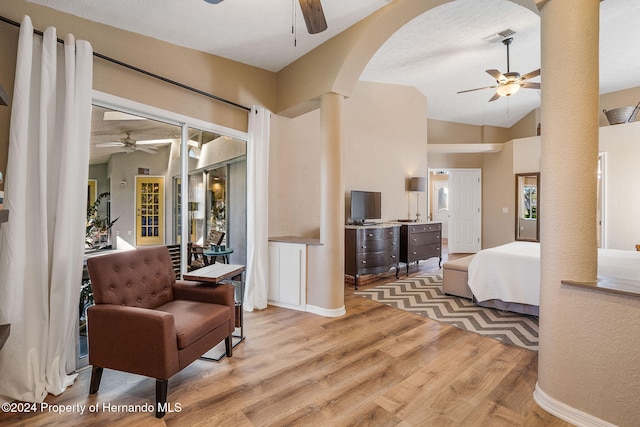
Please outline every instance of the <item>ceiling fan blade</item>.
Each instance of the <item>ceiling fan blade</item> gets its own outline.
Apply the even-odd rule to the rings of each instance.
[[[539,89],[541,88],[541,84],[536,82],[526,82],[520,85],[522,86],[520,87],[534,89]]]
[[[495,79],[497,80],[495,81],[503,82],[501,81],[506,81],[507,79],[501,72],[495,69],[490,69],[485,71]]]
[[[94,146],[98,147],[120,147],[124,145],[123,143],[114,141],[112,142],[99,143]]]
[[[489,100],[489,102],[495,101],[496,100],[500,98],[500,95],[496,92]]]
[[[169,139],[168,138],[164,139],[158,139],[142,140],[138,140],[136,141],[136,145],[149,145],[164,144],[168,144],[173,142],[173,139]]]
[[[457,92],[457,94],[459,94],[474,91],[481,90],[489,88],[496,88],[496,86],[488,86],[484,87],[478,88],[473,89],[465,90]]]
[[[152,147],[145,147],[135,146],[136,150],[151,154],[157,154],[157,149],[156,149]]]
[[[327,25],[326,21],[320,0],[299,0],[303,16],[309,33],[312,34],[317,34],[327,29]]]
[[[537,69],[537,70],[532,71],[522,76],[521,79],[522,80],[530,79],[539,76],[541,73],[541,69]]]

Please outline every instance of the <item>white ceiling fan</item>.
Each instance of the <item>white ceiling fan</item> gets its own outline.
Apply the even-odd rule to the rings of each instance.
[[[168,143],[172,141],[171,139],[153,140],[137,141],[131,137],[131,132],[125,132],[126,136],[120,139],[120,141],[113,141],[95,144],[98,147],[106,148],[111,147],[121,147],[124,152],[131,153],[136,151],[140,151],[152,154],[156,154],[158,149],[154,146],[143,146],[146,144],[157,144]]]
[[[511,96],[522,88],[536,89],[540,89],[541,85],[537,82],[528,82],[527,80],[537,77],[542,73],[540,69],[535,70],[523,75],[517,72],[510,72],[509,55],[509,47],[513,40],[512,38],[508,38],[501,41],[507,48],[507,72],[504,74],[493,68],[485,71],[496,80],[497,85],[488,86],[484,87],[466,90],[458,92],[458,94],[463,93],[490,88],[495,88],[496,92],[489,100],[489,102],[497,100],[502,96]]]

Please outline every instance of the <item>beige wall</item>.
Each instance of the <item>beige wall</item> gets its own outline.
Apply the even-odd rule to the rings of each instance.
[[[411,87],[359,82],[352,97],[346,101],[345,154],[344,169],[346,198],[351,190],[382,191],[382,220],[393,220],[406,218],[410,199],[412,204],[411,212],[415,213],[415,197],[405,190],[407,178],[413,176],[428,177],[426,137],[427,139],[426,100],[423,94]],[[420,211],[426,218],[427,206],[427,198],[425,193],[420,199]]]
[[[514,145],[513,140],[505,143],[501,152],[485,154],[482,171],[483,189],[483,213],[482,248],[489,248],[514,241],[515,231],[515,178],[513,172],[513,161]],[[507,212],[503,212],[503,208],[507,208]]]
[[[483,126],[471,125],[432,119],[428,119],[428,140],[430,144],[469,143],[498,143],[507,141],[513,138],[511,129],[487,125]]]
[[[271,124],[271,132],[269,170],[269,236],[288,236],[292,235],[318,238],[320,234],[320,133],[320,112],[316,110],[292,119],[274,115]]]
[[[466,143],[483,143],[481,126],[457,123],[446,121],[432,119],[428,119],[428,142],[431,144]]]
[[[344,221],[348,220],[349,196],[351,190],[382,191],[382,220],[393,220],[407,217],[408,204],[411,200],[411,211],[415,213],[415,198],[405,191],[405,180],[411,176],[427,176],[426,130],[426,98],[414,88],[394,85],[359,82],[352,96],[345,101],[344,158],[345,192],[345,206]],[[270,236],[283,235],[319,236],[319,141],[320,111],[314,111],[292,119],[277,116],[272,123],[272,132],[270,166],[270,187],[269,232]],[[420,211],[426,215],[427,204],[426,195],[420,199]]]
[[[541,137],[529,137],[514,140],[513,147],[513,173],[524,173],[539,172],[540,170],[541,154]]]
[[[537,135],[538,127],[540,123],[540,113],[538,109],[532,111],[520,120],[514,125],[509,129],[510,133],[510,139],[524,138]]]
[[[605,184],[606,208],[606,226],[605,247],[615,249],[634,250],[635,245],[640,244],[640,169],[638,165],[640,158],[640,122],[600,127],[600,152],[606,153],[606,179]]]

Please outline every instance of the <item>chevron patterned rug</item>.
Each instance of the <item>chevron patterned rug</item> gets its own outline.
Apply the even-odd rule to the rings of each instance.
[[[442,287],[442,274],[437,274],[415,276],[369,289],[355,292],[356,295],[407,311],[466,330],[534,351],[538,351],[538,318],[479,306],[467,299],[444,294]]]

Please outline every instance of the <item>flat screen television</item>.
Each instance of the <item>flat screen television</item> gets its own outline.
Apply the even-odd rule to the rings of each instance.
[[[369,222],[369,220],[381,219],[381,193],[379,192],[362,191],[352,190],[351,193],[351,221],[356,224],[365,224]]]

